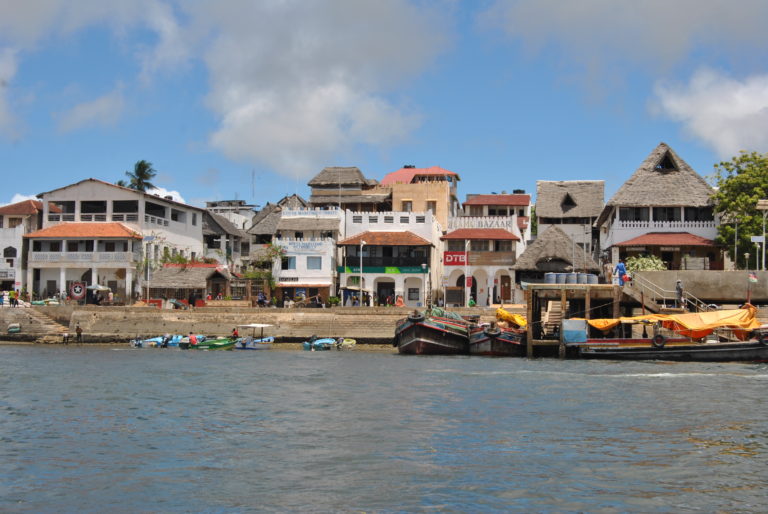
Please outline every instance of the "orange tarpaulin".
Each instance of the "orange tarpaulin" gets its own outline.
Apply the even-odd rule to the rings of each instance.
[[[609,330],[621,323],[651,323],[660,322],[663,327],[682,335],[696,339],[702,338],[708,335],[718,328],[730,328],[738,331],[744,336],[749,331],[759,327],[760,323],[756,319],[756,308],[748,303],[743,308],[695,313],[677,314],[651,314],[639,316],[610,319],[593,319],[587,320],[589,325],[603,331]]]

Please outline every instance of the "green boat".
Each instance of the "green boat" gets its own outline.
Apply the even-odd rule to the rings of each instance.
[[[238,341],[239,339],[222,338],[213,339],[207,340],[196,345],[190,346],[190,349],[205,350],[232,350],[234,346]]]

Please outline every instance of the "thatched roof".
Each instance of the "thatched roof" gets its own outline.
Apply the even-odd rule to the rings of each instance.
[[[532,243],[525,250],[512,267],[519,271],[542,271],[540,264],[555,260],[564,261],[575,266],[576,270],[599,271],[600,267],[580,246],[574,245],[572,239],[556,225],[552,225]]]
[[[537,181],[536,214],[539,218],[596,218],[603,208],[604,196],[604,180],[584,180],[582,181]]]
[[[311,187],[338,186],[344,185],[349,186],[356,186],[361,187],[375,185],[376,181],[372,179],[366,179],[358,167],[326,167],[307,183]]]
[[[693,207],[702,207],[712,205],[711,196],[714,192],[713,188],[665,143],[662,142],[654,149],[633,174],[607,203],[596,224],[601,225],[614,207],[688,206]]]
[[[389,201],[391,197],[391,193],[377,193],[354,195],[341,195],[330,193],[328,194],[319,195],[315,194],[310,197],[310,202],[313,204],[340,204],[361,203],[366,204],[368,203],[377,204]]]
[[[283,198],[277,204],[267,203],[259,212],[254,215],[251,226],[246,232],[253,235],[273,235],[276,233],[283,209],[304,209],[310,206],[301,196],[294,194]]]
[[[220,215],[207,211],[203,215],[203,225],[202,227],[204,235],[216,235],[225,234],[240,237],[247,237],[245,232],[236,227],[235,225],[226,218]]]
[[[149,284],[151,288],[203,289],[206,288],[206,281],[218,275],[230,281],[231,277],[227,270],[209,267],[164,267],[153,272]]]
[[[340,220],[336,218],[299,217],[281,218],[277,227],[280,230],[290,230],[297,231],[308,230],[331,231],[335,231],[339,230]]]

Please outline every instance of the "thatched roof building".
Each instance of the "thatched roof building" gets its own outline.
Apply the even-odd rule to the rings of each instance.
[[[603,209],[604,195],[604,180],[582,180],[580,181],[537,181],[536,214],[540,220],[560,220],[566,218],[597,218]]]
[[[712,205],[713,188],[680,157],[671,147],[662,142],[653,150],[633,174],[606,204],[597,222],[598,226],[604,223],[616,208],[621,207],[688,206],[693,207],[704,207]]]
[[[309,203],[300,196],[295,194],[282,198],[277,204],[267,203],[259,212],[254,215],[251,227],[246,232],[251,235],[264,236],[268,241],[277,232],[281,214],[283,209],[305,209],[309,207]]]
[[[543,275],[544,272],[561,272],[578,271],[595,272],[600,270],[599,266],[579,245],[575,245],[572,239],[562,230],[556,226],[551,226],[541,234],[534,242],[528,245],[527,249],[521,254],[512,268],[519,272],[534,272]]]
[[[330,206],[359,211],[364,210],[375,211],[384,206],[389,206],[391,202],[391,193],[388,189],[379,187],[378,181],[366,178],[358,167],[326,167],[307,183],[311,188],[310,205],[317,207],[326,207]]]

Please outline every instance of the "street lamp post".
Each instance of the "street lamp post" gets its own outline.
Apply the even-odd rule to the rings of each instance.
[[[469,280],[470,280],[468,264],[468,252],[470,241],[465,239],[465,249],[464,256],[465,260],[464,265],[464,277],[465,285],[464,283],[465,291],[465,307],[469,307],[470,292],[471,288]]]
[[[422,262],[421,266],[423,275],[424,298],[424,306],[426,307],[428,306],[427,295],[427,282],[426,278],[427,268],[427,264]]]
[[[766,252],[766,243],[765,239],[766,235],[766,214],[768,211],[768,199],[763,199],[757,201],[757,209],[762,211],[763,219],[763,237],[762,246],[762,264],[761,268],[764,272],[766,268],[765,256]]]
[[[367,244],[364,240],[360,240],[360,251],[359,260],[360,264],[359,287],[359,306],[362,307],[363,305],[363,247]]]

